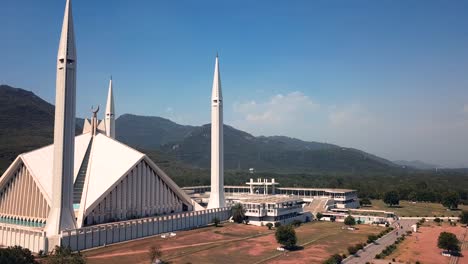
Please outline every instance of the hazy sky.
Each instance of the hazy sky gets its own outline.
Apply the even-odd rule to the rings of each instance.
[[[219,51],[225,108],[225,122],[255,135],[282,135],[358,148],[389,159],[421,160],[445,166],[468,166],[468,1],[391,0],[387,1],[254,1],[250,0],[224,1],[160,1],[74,0],[73,7],[78,58],[77,112],[80,117],[90,116],[90,105],[105,104],[109,75],[114,77],[117,115],[125,113],[162,116],[183,124],[198,125],[209,122],[211,89],[215,53]],[[55,63],[65,0],[0,0],[0,82],[33,91],[50,102],[54,102],[55,80]]]

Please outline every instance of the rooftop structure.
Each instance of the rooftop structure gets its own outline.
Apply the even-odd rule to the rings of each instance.
[[[250,186],[250,193],[253,194],[255,193],[255,188],[257,188],[256,193],[260,193],[259,192],[258,188],[263,188],[263,194],[268,194],[268,186],[271,186],[271,190],[272,194],[275,194],[275,185],[279,185],[279,183],[275,182],[275,179],[272,179],[269,183],[268,179],[264,179],[258,178],[256,182],[251,178],[249,182],[245,183]]]
[[[309,221],[313,218],[311,214],[303,210],[304,203],[302,199],[296,197],[280,195],[235,195],[229,197],[230,203],[241,203],[246,211],[245,214],[250,224],[259,225],[263,225],[267,223],[274,223],[279,222],[283,224],[289,223],[294,220]]]

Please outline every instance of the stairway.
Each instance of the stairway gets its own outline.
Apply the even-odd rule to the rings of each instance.
[[[78,173],[78,175],[75,181],[73,191],[73,204],[80,204],[83,190],[84,184],[86,178],[87,170],[89,162],[91,147],[93,142],[93,138],[91,138],[91,140],[89,144]]]

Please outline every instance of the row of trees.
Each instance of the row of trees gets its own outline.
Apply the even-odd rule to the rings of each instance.
[[[461,201],[460,197],[458,193],[453,191],[442,193],[440,201],[443,206],[451,210],[457,209]],[[399,205],[400,199],[401,199],[401,195],[396,191],[389,191],[384,194],[383,200],[386,204],[390,206],[394,206]],[[370,205],[370,200],[367,198],[363,198],[361,202],[361,205]],[[427,200],[422,201],[433,202],[431,198]],[[418,200],[416,199],[408,199],[411,200]],[[427,198],[427,196],[424,197]],[[427,192],[426,195],[428,194]]]

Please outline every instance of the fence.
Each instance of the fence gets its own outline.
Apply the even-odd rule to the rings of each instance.
[[[33,252],[38,252],[45,249],[46,245],[46,236],[44,231],[36,230],[26,227],[17,227],[7,224],[0,223],[0,244],[3,246],[13,246],[18,245],[29,249]]]
[[[231,215],[231,208],[219,208],[206,210],[181,213],[164,216],[151,217],[97,225],[71,230],[62,231],[62,238],[61,245],[68,246],[74,251],[87,249],[140,238],[175,231],[192,229],[207,225],[212,222],[213,218],[217,217],[221,221],[226,221]]]

